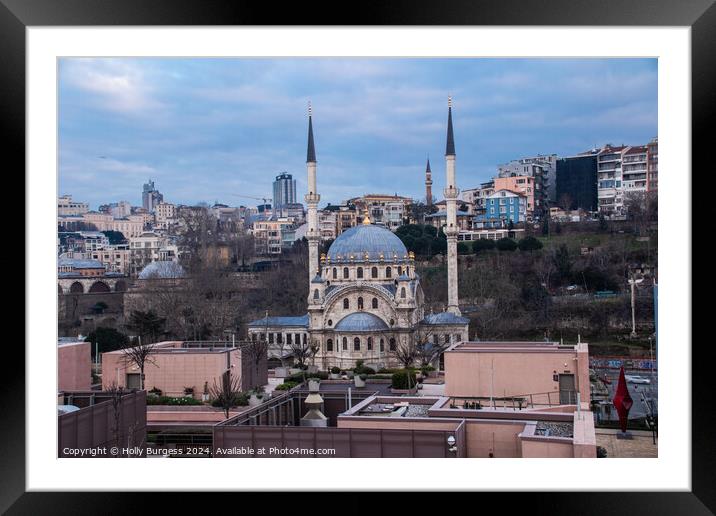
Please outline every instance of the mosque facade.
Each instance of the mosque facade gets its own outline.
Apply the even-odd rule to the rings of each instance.
[[[314,363],[325,370],[334,366],[344,369],[353,368],[359,359],[375,369],[399,365],[395,354],[413,342],[451,344],[468,339],[468,319],[461,316],[458,306],[457,238],[458,230],[456,219],[458,191],[455,179],[455,149],[452,122],[452,105],[449,99],[446,153],[446,186],[444,193],[446,201],[447,221],[444,231],[447,237],[448,287],[448,304],[446,312],[425,314],[425,300],[419,276],[415,269],[415,257],[392,231],[372,223],[367,212],[362,223],[342,233],[332,244],[326,254],[319,257],[320,232],[317,222],[317,209],[320,198],[317,187],[317,165],[311,109],[309,105],[307,164],[308,190],[305,196],[308,223],[309,275],[308,313],[301,316],[267,316],[248,324],[249,338],[268,341],[269,359],[289,358],[297,345],[315,349]]]

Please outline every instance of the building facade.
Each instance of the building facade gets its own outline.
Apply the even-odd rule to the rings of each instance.
[[[142,207],[149,212],[153,212],[156,206],[163,201],[163,196],[155,187],[154,183],[151,179],[143,185],[142,198]]]
[[[527,208],[528,200],[526,196],[507,189],[501,189],[496,191],[486,199],[486,206],[484,214],[479,214],[474,217],[472,225],[476,228],[504,228],[508,226],[510,222],[517,224],[527,221]]]
[[[647,145],[647,192],[658,192],[658,138],[653,138]]]
[[[291,175],[285,172],[275,177],[273,184],[273,201],[275,209],[279,210],[284,206],[291,204],[296,204],[296,181]]]
[[[58,198],[58,216],[80,216],[89,211],[89,207],[88,203],[76,201],[73,201],[71,195],[65,195]]]
[[[583,155],[558,159],[556,163],[556,204],[561,207],[572,210],[581,209],[591,212],[597,211],[598,207],[597,184],[597,158],[596,153],[588,153]]]
[[[446,183],[447,217],[445,231],[448,238],[448,311],[436,314],[424,314],[424,296],[412,253],[408,253],[401,240],[386,227],[377,224],[371,219],[372,208],[384,209],[392,200],[404,206],[404,199],[396,196],[366,196],[362,223],[341,233],[332,244],[325,255],[317,256],[320,233],[317,214],[311,208],[320,198],[316,185],[316,158],[310,110],[307,162],[309,193],[305,196],[309,207],[307,236],[309,240],[309,281],[308,314],[296,317],[268,316],[248,324],[249,338],[269,341],[269,358],[285,359],[288,334],[292,339],[292,346],[306,346],[315,349],[315,359],[324,370],[331,367],[350,368],[359,360],[378,368],[397,364],[394,354],[400,349],[422,339],[432,340],[435,334],[452,343],[467,339],[469,320],[459,314],[457,289],[457,236],[459,231],[456,218],[458,190],[455,181],[455,156],[451,108],[449,104],[448,121],[448,142],[446,148]]]

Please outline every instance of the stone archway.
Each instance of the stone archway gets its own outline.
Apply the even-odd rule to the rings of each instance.
[[[77,281],[76,281],[71,284],[70,289],[70,293],[84,293],[84,287],[81,282]]]
[[[95,281],[90,287],[88,292],[91,293],[107,293],[111,291],[110,287],[105,282],[101,281]]]

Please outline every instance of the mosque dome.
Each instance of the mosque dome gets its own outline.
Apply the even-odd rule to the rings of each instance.
[[[138,277],[140,279],[176,279],[186,276],[183,267],[177,263],[172,261],[157,261],[149,264],[143,268]]]
[[[362,224],[345,231],[333,242],[328,251],[327,255],[331,263],[350,262],[352,256],[354,261],[378,261],[382,259],[387,262],[406,260],[408,252],[401,240],[390,230],[380,226],[371,224]]]
[[[389,328],[387,324],[380,318],[373,314],[366,312],[356,312],[348,315],[339,321],[335,328],[335,331],[342,332],[358,332],[381,331],[388,330]]]

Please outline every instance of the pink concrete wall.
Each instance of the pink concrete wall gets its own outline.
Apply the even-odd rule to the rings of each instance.
[[[546,440],[521,440],[522,458],[573,458],[573,444],[570,442],[559,442]]]
[[[596,458],[596,437],[594,423],[594,417],[592,412],[582,410],[581,413],[574,412],[574,428],[573,433],[574,437],[573,444],[573,456],[576,458]]]
[[[491,423],[484,422],[466,421],[466,428],[467,446],[466,450],[467,456],[474,458],[478,457],[487,458],[492,453],[494,458],[512,458],[521,456],[518,434],[524,430],[525,423],[510,421]]]
[[[215,380],[219,384],[221,375],[227,370],[227,354],[189,351],[185,353],[155,353],[151,355],[153,363],[147,363],[145,367],[145,390],[149,391],[155,387],[162,390],[163,394],[169,396],[184,396],[184,387],[194,387],[194,397],[200,399],[203,392],[204,382],[208,382],[210,388]],[[107,388],[114,383],[126,387],[126,374],[139,373],[137,366],[128,361],[121,350],[102,354],[102,380],[103,388]],[[240,377],[241,365],[239,349],[229,352],[232,374]],[[160,347],[178,347],[176,342],[160,343]]]
[[[64,344],[58,346],[58,391],[66,391],[91,390],[91,350],[89,341],[76,343]]]
[[[178,409],[169,411],[156,411],[152,410],[152,406],[147,406],[147,424],[158,423],[217,423],[225,420],[224,411],[219,409],[215,411],[190,411]],[[242,411],[232,410],[229,417],[234,417]]]
[[[459,347],[445,353],[445,392],[447,396],[491,396],[500,397],[559,391],[559,383],[553,380],[553,374],[575,374],[576,388],[582,392],[582,399],[586,401],[588,408],[589,394],[589,382],[587,352],[579,353],[567,350],[522,351],[518,350],[502,351],[461,351]],[[552,397],[552,403],[558,402],[558,398]],[[575,358],[579,358],[580,364],[578,368]]]

